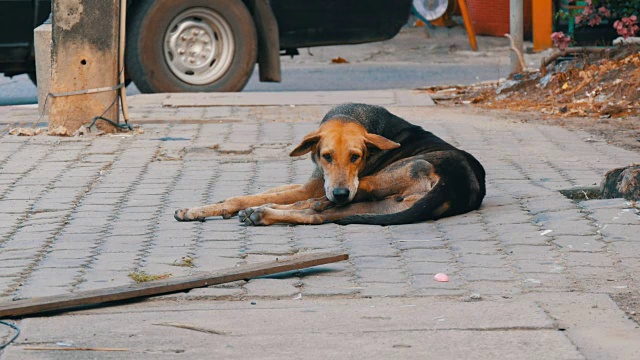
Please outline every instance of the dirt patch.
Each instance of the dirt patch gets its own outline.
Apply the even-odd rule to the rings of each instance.
[[[620,309],[624,311],[628,317],[640,325],[640,294],[636,293],[629,292],[627,293],[611,295],[612,298],[616,303]]]
[[[634,150],[640,150],[640,48],[635,46],[605,49],[574,56],[570,59],[560,59],[543,68],[542,71],[530,71],[515,75],[506,81],[485,83],[472,86],[434,87],[425,89],[437,103],[454,105],[469,104],[486,109],[519,112],[523,121],[533,121],[586,131],[615,145]]]
[[[560,193],[566,197],[576,202],[588,200],[599,199],[602,197],[599,187],[579,187],[577,188],[567,189],[563,190],[559,190]]]

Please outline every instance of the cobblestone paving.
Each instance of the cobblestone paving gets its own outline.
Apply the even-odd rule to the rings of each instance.
[[[585,138],[590,136],[558,128],[515,123],[483,116],[420,108],[391,108],[393,112],[420,125],[477,156],[488,172],[488,193],[481,211],[422,224],[382,227],[350,225],[243,227],[235,220],[216,219],[202,223],[180,223],[173,220],[173,209],[217,201],[233,195],[253,193],[281,184],[305,181],[313,168],[309,160],[287,158],[288,150],[318,123],[315,119],[329,107],[267,107],[245,110],[246,122],[145,123],[143,135],[77,139],[1,136],[0,145],[0,301],[57,294],[131,283],[128,273],[135,271],[175,276],[262,261],[312,250],[348,250],[350,261],[280,276],[193,290],[179,296],[197,298],[292,298],[301,296],[394,296],[483,295],[512,296],[529,292],[572,291],[606,293],[638,291],[640,276],[640,217],[636,206],[621,199],[575,202],[560,195],[558,189],[597,184],[606,170],[638,161],[638,154]],[[179,114],[185,119],[206,116],[207,108]],[[447,272],[452,280],[446,284],[433,281],[434,273]],[[195,268],[180,266],[185,258],[194,258]]]

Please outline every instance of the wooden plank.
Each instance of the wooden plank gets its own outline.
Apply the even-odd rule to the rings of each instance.
[[[195,288],[208,286],[268,275],[347,260],[348,254],[337,252],[328,252],[326,253],[315,253],[290,257],[273,261],[230,268],[212,272],[172,278],[149,282],[73,293],[53,296],[21,300],[5,304],[0,306],[0,318],[22,316],[86,305],[93,305],[102,303],[169,293]]]
[[[552,42],[551,37],[553,25],[552,23],[553,19],[553,7],[552,0],[538,0],[532,1],[533,27],[533,39],[534,51],[542,51],[552,47]]]

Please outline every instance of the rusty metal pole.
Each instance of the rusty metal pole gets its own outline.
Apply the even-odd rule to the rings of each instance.
[[[52,8],[53,19],[52,38],[52,57],[51,88],[49,125],[50,131],[62,126],[69,135],[84,125],[90,124],[96,116],[101,116],[117,123],[119,111],[118,89],[104,91],[119,84],[118,70],[119,20],[120,0],[54,0]],[[97,121],[96,126],[101,130],[107,132],[115,132],[117,128],[103,121]]]
[[[522,55],[523,43],[523,25],[524,9],[523,0],[510,0],[510,35],[511,35],[515,46],[520,52]],[[510,56],[512,73],[522,71],[519,58],[515,50]]]
[[[532,6],[533,38],[534,51],[542,51],[553,47],[551,36],[553,29],[553,0],[540,0],[538,1],[532,1]]]

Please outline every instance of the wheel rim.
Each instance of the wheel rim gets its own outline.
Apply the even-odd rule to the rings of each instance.
[[[232,63],[235,44],[231,27],[223,17],[213,10],[206,8],[193,8],[185,11],[175,17],[168,27],[164,37],[164,56],[167,64],[174,75],[184,82],[194,85],[204,85],[214,82],[224,75]]]

